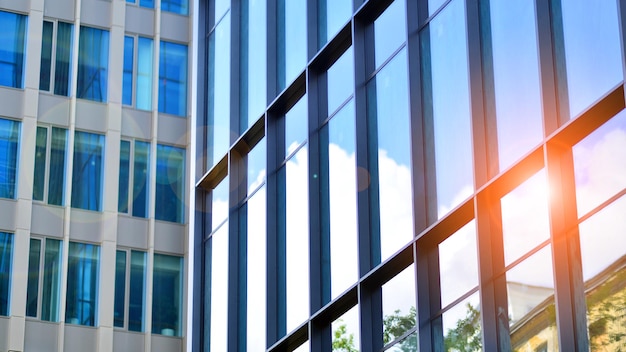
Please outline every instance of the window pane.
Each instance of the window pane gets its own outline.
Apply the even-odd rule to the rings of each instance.
[[[15,197],[17,169],[17,151],[19,147],[18,143],[19,139],[19,131],[20,123],[15,121],[0,119],[0,167],[0,193],[0,197],[14,199]]]
[[[109,32],[104,30],[81,26],[80,30],[78,62],[77,97],[102,102],[107,102],[108,66]]]
[[[134,37],[130,36],[125,36],[124,39],[123,73],[122,92],[122,103],[126,105],[132,105],[133,74],[133,67],[134,45]]]
[[[156,191],[155,200],[155,219],[160,220],[182,223],[184,219],[185,189],[185,149],[162,145],[157,145]]]
[[[548,245],[511,269],[506,274],[508,302],[508,311],[512,350],[523,350],[527,345],[535,346],[547,340],[551,351],[558,351],[558,344],[555,345],[557,339],[550,338],[546,339],[546,335],[557,334],[555,309],[551,246]]]
[[[154,254],[154,268],[152,318],[152,333],[173,336],[180,336],[182,333],[181,327],[182,327],[181,315],[182,309],[182,272],[183,258],[160,254]]]
[[[297,150],[299,146],[306,142],[308,135],[308,105],[306,95],[285,114],[285,157],[288,157]]]
[[[118,250],[116,253],[115,281],[114,300],[114,326],[124,328],[125,312],[125,301],[126,279],[126,251],[122,251]]]
[[[494,79],[496,103],[499,166],[500,170],[504,170],[542,140],[543,134],[541,91],[539,76],[538,49],[535,14],[535,7],[533,1],[517,0],[508,2],[496,1],[489,1],[490,10]]]
[[[161,41],[160,46],[159,81],[159,101],[158,108],[159,112],[182,116],[186,116],[187,112],[187,46],[185,45]]]
[[[209,36],[208,41],[209,58],[208,59],[207,116],[207,145],[209,149],[207,153],[207,164],[209,168],[215,165],[227,152],[230,145],[231,134],[230,129],[230,25],[230,13],[228,13]]]
[[[139,37],[138,40],[137,67],[137,77],[136,98],[136,105],[137,109],[146,110],[152,110],[152,83],[153,79],[152,75],[153,69],[153,40],[149,38]]]
[[[406,9],[405,0],[395,0],[374,22],[374,28],[375,64],[377,68],[383,64],[406,40]]]
[[[222,223],[228,219],[229,205],[229,179],[228,174],[211,192],[212,201],[211,206],[211,231],[213,231],[220,227]]]
[[[34,171],[33,194],[33,200],[44,201],[45,174],[47,142],[47,133],[48,129],[44,127],[37,127],[36,143],[35,160]]]
[[[72,207],[81,209],[101,211],[102,181],[102,168],[103,160],[102,156],[104,148],[104,136],[80,131],[75,131],[75,137],[72,184],[72,198],[71,203]]]
[[[146,273],[146,252],[132,251],[131,250],[129,295],[129,300],[128,329],[131,331],[144,332],[145,299]]]
[[[277,69],[279,91],[288,86],[303,70],[307,61],[307,27],[306,4],[306,0],[278,0],[277,4],[279,21],[278,22],[278,36],[277,45],[278,53],[277,57],[278,63]]]
[[[416,313],[415,306],[416,302],[415,285],[415,266],[412,264],[381,287],[383,298],[382,304],[383,320],[383,343],[386,345],[401,337],[416,325]],[[410,345],[414,342],[413,338],[399,343],[409,351],[415,351],[415,345]]]
[[[65,323],[91,326],[95,326],[97,322],[98,286],[99,246],[90,244],[71,242],[69,244],[69,259],[68,266],[67,287]]]
[[[286,198],[285,212],[286,232],[286,306],[287,316],[286,323],[287,331],[291,331],[305,321],[309,315],[309,225],[308,170],[308,149],[305,145],[285,164],[286,177],[284,193]]]
[[[241,74],[242,78],[242,84],[240,92],[241,112],[242,119],[241,123],[240,134],[248,128],[260,117],[264,110],[267,102],[266,91],[266,75],[267,71],[266,52],[266,42],[267,38],[266,27],[266,0],[248,0],[243,2],[242,9],[244,18],[242,20],[242,43],[241,64],[242,70]]]
[[[154,0],[139,0],[139,5],[143,7],[152,8],[154,8]]]
[[[42,301],[42,314],[41,319],[46,321],[59,322],[59,305],[61,280],[62,250],[62,241],[53,239],[46,239],[45,244],[43,276]]]
[[[373,207],[377,208],[380,213],[380,237],[381,261],[385,260],[413,238],[413,234],[411,163],[410,125],[408,100],[407,63],[406,50],[402,49],[384,68],[379,71],[374,80],[368,84],[368,118],[370,142],[370,155],[372,184],[379,189],[373,191]]]
[[[441,304],[443,308],[478,285],[478,266],[475,223],[473,220],[460,229],[455,233],[439,244],[439,264],[440,270]]]
[[[0,232],[0,315],[5,316],[9,316],[11,279],[12,257],[13,234],[2,232]]]
[[[186,0],[162,0],[161,3],[161,10],[171,12],[183,15],[187,15],[188,13],[188,1]]]
[[[206,243],[206,253],[208,266],[205,270],[205,281],[207,285],[205,292],[210,292],[210,294],[205,296],[206,307],[210,307],[210,309],[205,309],[205,327],[210,330],[205,332],[205,336],[208,336],[206,343],[210,341],[210,345],[206,346],[204,350],[209,351],[227,351],[227,324],[224,324],[228,319],[228,221],[223,226],[218,229]]]
[[[613,1],[605,1],[595,2],[591,4],[584,0],[560,1],[562,10],[565,53],[570,112],[570,117],[577,116],[594,102],[623,80],[621,45],[617,3]]]
[[[424,98],[424,110],[425,118],[433,127],[425,132],[434,134],[434,151],[436,183],[437,212],[439,219],[473,193],[473,183],[472,148],[469,100],[468,69],[464,2],[460,0],[454,0],[432,21],[422,37],[423,73],[425,87]]]
[[[327,86],[328,90],[327,97],[327,109],[328,115],[333,114],[340,106],[343,103],[353,94],[354,88],[354,56],[352,46],[328,69],[327,76]]]
[[[542,243],[550,238],[548,184],[545,172],[542,170],[527,180],[514,190],[501,198],[502,225],[505,267]]]
[[[0,36],[0,85],[18,88],[23,88],[23,73],[27,19],[27,16],[1,11],[0,12],[0,26],[2,29],[2,36]]]
[[[39,281],[40,256],[41,246],[41,240],[37,239],[30,239],[29,262],[26,305],[26,316],[33,317],[37,317],[38,303]]]
[[[56,64],[55,69],[54,94],[68,96],[70,83],[71,57],[72,39],[73,25],[68,23],[61,22],[57,22]]]
[[[119,178],[118,210],[118,212],[124,213],[128,213],[129,196],[130,168],[130,142],[123,140],[120,143],[120,155]]]
[[[62,128],[52,127],[51,132],[51,139],[50,158],[49,173],[48,196],[48,203],[54,205],[64,205],[65,178],[66,160],[67,130]]]
[[[263,183],[265,182],[266,174],[267,147],[265,138],[260,141],[257,144],[248,154],[247,176],[248,186],[248,195]]]
[[[352,13],[352,0],[322,0],[318,2],[318,20],[319,40],[318,47],[321,48],[331,39],[335,36],[339,30],[343,27],[350,18]]]
[[[428,12],[429,16],[431,15],[441,7],[446,0],[428,0]]]
[[[53,30],[53,23],[48,21],[43,21],[42,48],[40,64],[40,78],[39,89],[46,91],[50,90],[52,54]]]
[[[443,332],[445,351],[468,351],[477,352],[482,350],[481,324],[480,303],[478,292],[465,300],[452,307],[443,314],[441,318]]]
[[[267,303],[266,296],[267,289],[266,278],[267,263],[266,258],[266,195],[265,187],[261,187],[248,201],[247,206],[247,351],[252,352],[265,350],[267,346],[266,339],[266,307]]]
[[[352,100],[330,120],[327,127],[328,139],[327,149],[328,157],[328,192],[327,196],[329,200],[330,230],[331,300],[336,297],[357,281],[358,277],[358,246],[357,223],[357,191],[355,145],[356,141],[355,128],[355,110]]]
[[[572,148],[574,164],[576,187],[576,196],[578,216],[582,217],[608,199],[626,188],[626,147],[626,111],[622,111]]]
[[[135,141],[134,159],[133,178],[133,190],[132,215],[138,217],[148,217],[148,201],[149,159],[150,143],[148,142]]]
[[[215,22],[218,22],[222,17],[226,11],[230,8],[230,4],[231,0],[213,0],[214,4],[214,9],[215,19],[214,17]]]
[[[358,306],[355,306],[342,315],[342,316],[331,323],[331,328],[333,340],[332,341],[332,351],[343,352],[354,352],[359,350],[360,344],[359,345],[360,338],[359,325],[360,327],[359,318],[359,313]]]

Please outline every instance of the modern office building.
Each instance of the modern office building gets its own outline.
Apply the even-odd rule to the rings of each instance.
[[[0,0],[0,351],[181,351],[185,349],[187,305],[189,190],[193,189],[188,180],[191,115],[190,80],[192,73],[192,11],[187,0],[27,0],[21,1]]]
[[[201,0],[198,12],[198,98],[196,126],[193,317],[193,351],[560,351],[581,351],[624,348],[626,292],[623,267],[626,253],[626,105],[624,100],[626,1],[531,0]]]

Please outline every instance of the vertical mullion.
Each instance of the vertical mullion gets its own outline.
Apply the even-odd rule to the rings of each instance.
[[[569,100],[567,76],[566,58],[564,38],[564,31],[561,4],[561,0],[549,0],[549,10],[546,11],[544,3],[542,10],[548,14],[550,19],[551,30],[546,32],[551,34],[553,53],[554,76],[556,91],[556,109],[557,114],[551,115],[544,115],[545,121],[545,129],[546,135],[548,135],[569,120],[570,115],[569,106]],[[542,5],[537,4],[537,8]]]
[[[626,0],[618,0],[618,19],[620,28],[620,34],[622,61],[622,67],[624,74],[624,81],[626,81]]]

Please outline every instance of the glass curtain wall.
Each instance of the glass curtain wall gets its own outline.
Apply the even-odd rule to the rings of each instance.
[[[4,86],[16,88],[23,88],[24,80],[24,67],[26,36],[27,16],[17,14],[3,11],[0,11],[0,25],[3,29],[3,34],[0,38],[0,86]]]

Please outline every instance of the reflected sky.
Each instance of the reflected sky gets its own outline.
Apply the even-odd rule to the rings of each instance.
[[[320,18],[318,19],[320,32],[319,45],[320,49],[328,40],[328,38],[333,38],[335,35],[350,18],[352,13],[352,0],[319,0],[319,6],[324,8],[324,12],[320,11],[319,14]]]
[[[308,136],[308,107],[307,96],[305,95],[285,114],[285,157],[289,157],[299,146],[307,140]]]
[[[214,231],[223,221],[227,219],[228,215],[229,207],[228,199],[229,195],[229,178],[227,175],[220,183],[212,192],[212,207],[211,230]]]
[[[206,281],[209,285],[210,295],[205,295],[206,299],[210,299],[210,348],[206,350],[217,351],[227,351],[227,324],[223,323],[229,320],[227,312],[228,306],[228,223],[225,223],[218,231],[214,233],[207,243],[210,263],[210,277]]]
[[[278,9],[284,9],[284,17],[280,13],[279,15],[283,21],[279,21],[278,36],[278,77],[279,90],[282,90],[290,84],[304,68],[307,62],[307,33],[306,0],[278,0]]]
[[[266,0],[248,0],[242,2],[242,6],[247,6],[244,10],[247,15],[247,23],[243,23],[242,36],[246,36],[247,42],[247,46],[242,49],[241,57],[242,63],[242,82],[240,102],[241,104],[241,132],[245,131],[251,124],[259,118],[263,112],[267,103],[266,90],[267,60],[266,49],[267,45],[266,20],[267,16],[266,11]]]
[[[374,22],[374,34],[375,56],[375,64],[377,68],[383,64],[406,40],[406,17],[405,8],[406,10],[405,0],[395,0]]]
[[[415,266],[412,264],[382,286],[382,306],[383,318],[392,315],[398,315],[395,311],[399,311],[399,315],[403,315],[407,315],[412,307],[415,307],[416,298],[415,287]]]
[[[266,194],[265,187],[261,187],[248,201],[247,208],[247,284],[247,351],[251,352],[262,351],[266,349],[266,291],[267,289],[266,280]]]
[[[441,298],[441,305],[443,308],[478,285],[478,270],[475,221],[473,220],[439,244],[439,255]]]

